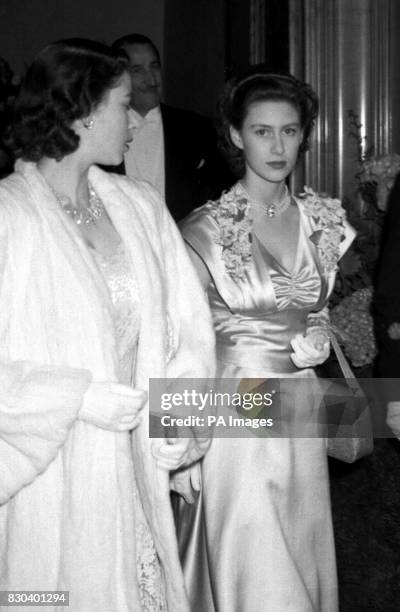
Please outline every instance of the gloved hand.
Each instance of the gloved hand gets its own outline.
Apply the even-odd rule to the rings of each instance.
[[[324,362],[328,358],[330,351],[330,345],[329,338],[326,332],[318,328],[311,328],[309,332],[304,336],[298,333],[291,341],[291,345],[294,351],[290,356],[294,364],[299,368],[306,368],[313,367]]]
[[[388,425],[392,430],[396,436],[396,437],[400,439],[400,401],[389,401],[388,404],[388,409],[386,421]]]
[[[140,422],[140,412],[146,403],[147,397],[147,392],[143,390],[133,389],[128,386],[113,382],[92,382],[84,395],[82,407],[79,412],[79,418],[84,421],[92,425],[111,431],[118,432],[131,430],[137,427]]]
[[[308,326],[305,334],[306,339],[310,342],[313,347],[318,350],[323,350],[325,344],[330,342],[329,334],[327,327],[319,326],[313,326]]]
[[[169,438],[154,440],[152,444],[152,455],[157,461],[158,466],[169,471],[176,470],[185,465],[190,465],[199,459],[206,451],[211,443],[211,439],[201,438],[194,439],[192,438]]]
[[[200,491],[201,487],[201,473],[200,462],[196,462],[195,464],[185,469],[177,471],[171,474],[170,489],[174,491],[184,498],[185,502],[192,505],[196,500],[196,493]]]

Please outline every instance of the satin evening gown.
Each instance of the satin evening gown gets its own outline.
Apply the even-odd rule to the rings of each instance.
[[[114,322],[118,348],[119,364],[119,382],[131,386],[135,362],[137,341],[140,327],[139,310],[139,298],[135,279],[132,274],[131,267],[127,261],[124,249],[121,242],[114,253],[107,255],[91,250],[108,288],[114,308]],[[134,480],[132,494],[135,512],[136,576],[131,577],[132,584],[136,583],[138,591],[138,599],[141,603],[140,612],[167,612],[163,575],[151,532],[145,517],[136,482]]]
[[[182,563],[193,612],[335,612],[337,608],[337,582],[325,440],[321,438],[268,438],[255,436],[251,438],[214,439],[202,465],[202,493],[192,507],[181,500],[177,524]],[[310,230],[309,221],[299,205],[299,235],[294,270],[288,271],[274,259],[253,231],[252,236],[252,259],[243,279],[233,279],[227,272],[218,242],[218,227],[208,204],[188,215],[181,228],[184,238],[203,260],[212,276],[209,297],[217,338],[218,376],[224,378],[315,377],[313,370],[297,370],[290,358],[290,340],[295,334],[304,332],[308,313],[320,310],[327,301],[327,283],[313,243],[309,240]]]

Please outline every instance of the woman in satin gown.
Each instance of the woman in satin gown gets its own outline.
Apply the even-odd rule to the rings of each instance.
[[[180,226],[191,257],[209,297],[217,339],[218,376],[222,378],[315,377],[312,367],[326,360],[329,353],[327,302],[334,280],[337,262],[352,240],[353,231],[347,224],[339,201],[321,197],[308,188],[301,198],[291,196],[285,183],[295,166],[299,154],[307,149],[309,136],[317,114],[318,100],[310,87],[292,77],[269,74],[253,74],[229,83],[220,107],[222,142],[241,179],[216,202],[209,202],[189,215]],[[196,504],[191,506],[181,501],[178,523],[181,557],[192,607],[197,612],[334,612],[337,608],[337,586],[326,455],[326,441],[321,438],[278,438],[253,435],[251,439],[215,437],[209,452],[202,462],[202,489]]]

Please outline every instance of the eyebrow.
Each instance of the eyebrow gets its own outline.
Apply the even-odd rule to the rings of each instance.
[[[269,124],[259,123],[255,123],[250,125],[251,128],[259,127],[266,128],[270,128],[277,127]],[[300,127],[300,122],[292,122],[279,127],[283,128],[292,127],[297,126],[295,127]]]

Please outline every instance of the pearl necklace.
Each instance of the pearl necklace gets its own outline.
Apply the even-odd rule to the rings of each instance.
[[[66,214],[70,216],[73,221],[78,225],[89,225],[93,224],[102,217],[105,212],[104,204],[90,183],[88,183],[89,201],[88,207],[77,208],[72,205],[71,199],[67,196],[61,195],[52,189],[53,192],[59,204]]]
[[[250,203],[251,207],[265,215],[269,218],[273,218],[278,216],[287,210],[291,203],[291,196],[286,185],[285,187],[285,192],[282,198],[279,202],[275,203],[266,204],[262,204],[253,200],[248,193],[244,187],[240,182],[239,184],[240,188]]]

